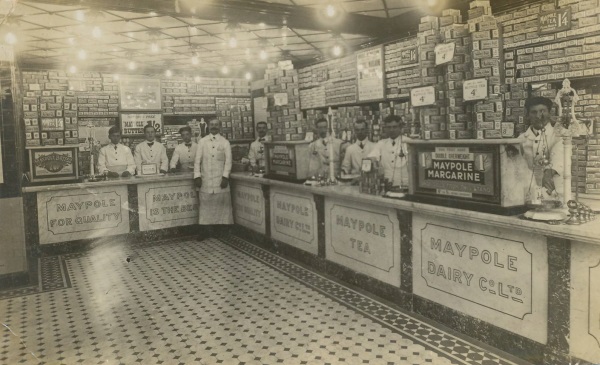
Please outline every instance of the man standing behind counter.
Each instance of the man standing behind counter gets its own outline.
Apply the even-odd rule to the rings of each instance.
[[[258,134],[258,137],[255,141],[251,143],[248,156],[249,161],[252,168],[252,171],[256,172],[260,169],[264,168],[265,164],[264,155],[264,142],[268,141],[267,132],[267,123],[262,121],[256,124],[256,130]]]
[[[198,145],[192,141],[192,132],[191,127],[188,126],[180,128],[179,132],[183,140],[183,142],[176,147],[170,162],[170,171],[190,172],[194,171],[194,162]],[[179,163],[179,168],[177,167]]]
[[[380,162],[380,166],[384,172],[384,178],[387,179],[392,188],[407,188],[409,180],[407,161],[408,163],[408,155],[406,142],[412,139],[402,135],[402,130],[404,123],[399,116],[393,115],[389,115],[384,120],[384,127],[389,138],[381,140],[377,143],[368,157],[376,160]]]
[[[159,168],[161,173],[166,173],[168,170],[168,158],[166,152],[166,148],[160,143],[155,141],[155,131],[154,127],[150,125],[146,125],[144,128],[144,134],[146,141],[140,143],[136,146],[134,158],[138,175],[144,175],[143,170],[143,165],[155,165],[156,167],[155,171]]]
[[[347,148],[341,168],[344,173],[353,175],[361,173],[362,159],[367,157],[376,145],[368,139],[368,129],[367,122],[363,119],[357,119],[354,124],[354,133],[356,137],[356,142]]]
[[[336,176],[339,174],[340,166],[340,150],[342,141],[332,136],[328,136],[329,129],[327,119],[323,118],[316,121],[315,125],[319,139],[316,140],[310,143],[309,148],[310,157],[309,166],[309,175],[314,176],[320,174],[327,177],[329,176],[329,167],[330,163],[334,163],[334,172]],[[333,161],[330,161],[330,148],[333,148]]]
[[[101,148],[98,158],[98,171],[102,174],[107,174],[108,177],[115,178],[120,176],[124,177],[128,177],[134,174],[136,167],[134,159],[132,154],[130,148],[120,143],[121,135],[120,130],[118,126],[114,126],[110,128],[108,133],[111,143]]]
[[[552,195],[562,197],[563,189],[563,180],[561,177],[564,173],[564,146],[562,138],[559,134],[560,125],[552,126],[550,115],[550,111],[553,104],[551,100],[543,97],[533,97],[526,100],[525,107],[527,120],[531,126],[520,137],[523,141],[522,145],[524,158],[529,169],[530,178],[531,184],[529,193],[533,193],[533,188],[541,185],[544,189],[543,194],[545,199],[551,197]]]
[[[212,225],[233,224],[233,219],[231,199],[229,184],[229,176],[232,166],[232,155],[229,141],[220,135],[220,121],[216,118],[209,121],[209,130],[210,134],[202,138],[199,143],[195,157],[194,170],[194,180],[196,187],[200,189],[199,220],[199,225]]]

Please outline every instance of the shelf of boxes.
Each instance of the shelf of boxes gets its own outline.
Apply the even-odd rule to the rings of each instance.
[[[300,106],[299,77],[298,70],[293,69],[292,61],[281,61],[276,64],[269,64],[265,74],[265,84],[264,91],[268,101],[267,113],[268,111],[267,123],[268,127],[271,131],[273,141],[296,141],[303,140],[307,130],[308,122],[304,119]],[[287,103],[276,105],[275,100],[282,94],[286,94]]]
[[[254,126],[250,98],[216,98],[216,113],[217,117],[221,123],[221,132],[228,140],[253,139],[254,137]]]
[[[418,48],[417,37],[400,41],[385,45],[384,50],[384,60],[386,75],[386,98],[392,98],[410,97],[410,88],[421,86],[421,72],[419,68],[418,55]]]
[[[300,70],[298,74],[300,92],[301,108],[306,109],[335,105],[350,104],[357,102],[357,80],[356,58],[353,55],[337,59],[306,67]]]

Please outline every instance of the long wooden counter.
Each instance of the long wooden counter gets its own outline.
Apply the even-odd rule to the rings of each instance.
[[[255,177],[245,173],[232,173],[230,179],[236,229],[252,241],[393,301],[406,310],[418,313],[498,348],[517,354],[533,354],[548,364],[564,364],[576,358],[600,364],[600,244],[600,223],[592,222],[577,226],[553,225],[506,216],[476,212],[360,193],[357,187],[345,185],[315,187]],[[28,226],[35,234],[27,234],[29,248],[50,247],[64,242],[182,226],[195,227],[200,208],[192,177],[189,173],[153,177],[118,179],[92,183],[33,186],[24,188]]]

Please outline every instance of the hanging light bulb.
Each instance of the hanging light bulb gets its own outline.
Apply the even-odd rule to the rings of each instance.
[[[157,53],[159,50],[159,45],[155,42],[154,41],[151,45],[151,50],[153,53]]]
[[[251,80],[252,78],[252,73],[250,72],[246,72],[245,75],[245,79],[247,80]]]
[[[201,77],[199,76],[195,76],[194,79],[195,82],[198,83],[201,81]]]
[[[337,11],[336,7],[332,4],[330,4],[326,6],[325,12],[328,17],[334,17],[337,13]]]
[[[265,50],[261,50],[259,54],[260,59],[262,60],[266,60],[268,57],[268,55],[266,51]]]
[[[5,39],[4,37],[6,43],[10,45],[12,45],[16,43],[17,41],[16,35],[12,32],[8,32],[7,34],[6,32]]]
[[[198,56],[194,55],[191,60],[191,61],[193,65],[197,65],[199,64],[199,60]]]
[[[128,64],[128,68],[131,70],[135,70],[137,66],[135,62],[136,61],[130,61]]]
[[[93,37],[98,38],[100,38],[102,35],[102,31],[100,27],[99,26],[95,26],[92,31],[92,33]]]
[[[76,19],[81,22],[84,22],[85,20],[85,12],[84,14],[83,10],[77,10],[76,13]]]
[[[119,74],[114,74],[113,76],[113,80],[116,81],[118,81],[120,78]]]
[[[77,67],[75,65],[71,65],[69,68],[69,73],[73,74],[77,72]]]
[[[171,70],[169,69],[168,68],[165,72],[166,77],[172,77],[173,74]]]
[[[342,46],[335,44],[332,50],[332,52],[335,57],[339,57],[342,53]]]
[[[221,71],[223,74],[227,74],[229,73],[229,69],[228,66],[224,65],[221,70]]]
[[[234,34],[229,38],[228,43],[230,48],[236,48],[238,43],[237,44],[237,40]]]
[[[70,37],[69,36],[68,41],[70,45],[74,45],[75,43],[75,39],[74,37]]]
[[[78,51],[78,58],[82,60],[85,60],[87,58],[87,54],[85,50],[82,49]]]

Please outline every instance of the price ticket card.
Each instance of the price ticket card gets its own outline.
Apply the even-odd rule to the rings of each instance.
[[[433,86],[429,86],[427,87],[415,88],[411,90],[411,104],[416,107],[420,106],[424,106],[431,105],[435,104],[435,90]]]
[[[469,101],[485,99],[488,95],[488,86],[487,79],[483,78],[479,79],[467,80],[463,82],[463,97],[465,101]]]
[[[439,65],[450,62],[453,59],[455,51],[455,43],[449,43],[445,44],[437,44],[434,49],[435,53],[435,65]]]

